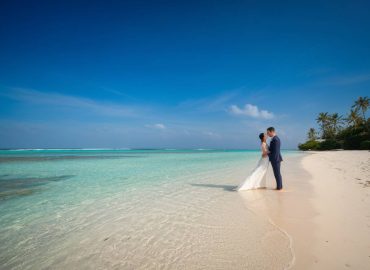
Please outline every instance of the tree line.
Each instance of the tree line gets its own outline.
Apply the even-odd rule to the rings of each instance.
[[[354,103],[346,117],[335,113],[322,112],[317,115],[316,121],[319,127],[319,132],[312,128],[309,129],[306,142],[298,145],[300,150],[323,150],[342,149],[355,150],[357,149],[370,150],[370,118],[365,117],[369,108],[370,100],[368,97],[359,97]]]

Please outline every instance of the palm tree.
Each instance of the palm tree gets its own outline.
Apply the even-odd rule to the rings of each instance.
[[[360,110],[362,111],[363,121],[363,123],[366,123],[366,118],[365,114],[369,107],[370,99],[366,96],[364,97],[360,97],[356,100],[354,105],[352,107],[359,111]]]
[[[328,136],[329,120],[329,116],[327,112],[321,112],[316,119],[316,121],[320,126],[321,132],[322,130],[322,138],[327,138]]]
[[[330,127],[331,127],[332,134],[334,137],[341,128],[343,123],[343,117],[338,114],[339,113],[335,113],[329,116]]]
[[[349,125],[354,127],[356,130],[360,124],[362,119],[360,117],[358,113],[358,109],[351,109],[350,112],[345,120],[347,121]]]
[[[315,129],[314,128],[310,128],[308,132],[308,139],[309,141],[313,141],[317,139],[317,133]]]

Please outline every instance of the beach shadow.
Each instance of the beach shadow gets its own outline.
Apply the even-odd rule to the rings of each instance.
[[[238,186],[230,185],[225,185],[209,184],[190,184],[193,186],[203,187],[210,188],[218,188],[226,190],[224,191],[228,191],[235,192],[237,187]]]

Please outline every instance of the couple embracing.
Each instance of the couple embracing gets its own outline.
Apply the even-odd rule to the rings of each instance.
[[[264,188],[266,187],[266,175],[269,163],[270,161],[272,166],[277,186],[276,190],[282,190],[282,177],[280,171],[280,166],[282,159],[280,148],[281,145],[280,140],[276,134],[275,130],[272,126],[267,129],[267,134],[261,133],[259,137],[261,141],[261,148],[262,156],[258,163],[257,167],[253,170],[251,174],[237,187],[237,191],[253,189]],[[268,147],[267,140],[267,136],[272,138],[269,146]]]

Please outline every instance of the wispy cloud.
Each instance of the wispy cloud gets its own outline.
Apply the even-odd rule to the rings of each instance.
[[[102,87],[103,90],[109,93],[119,96],[123,97],[127,99],[135,101],[140,101],[135,97],[127,94],[123,91],[118,90],[110,88],[104,87]]]
[[[47,105],[57,107],[64,107],[77,108],[97,114],[109,116],[114,116],[123,117],[134,116],[138,113],[137,109],[130,106],[125,106],[117,103],[105,102],[100,102],[87,98],[63,94],[58,93],[54,92],[43,92],[35,90],[30,89],[16,88],[12,88],[5,92],[0,92],[0,96],[1,96],[18,101],[30,104],[36,104]]]
[[[206,132],[202,132],[204,133],[202,134],[210,138],[215,139],[220,139],[221,137],[222,136],[217,133],[209,131],[204,131]]]
[[[160,123],[156,123],[158,124],[154,124],[146,125],[146,127],[151,128],[162,130],[166,129],[167,128],[164,124]]]
[[[221,111],[227,108],[227,103],[230,102],[238,96],[239,92],[238,88],[237,90],[232,90],[214,97],[208,97],[199,99],[187,100],[179,104],[178,108],[185,108],[200,111],[206,112],[210,112]]]
[[[339,76],[328,78],[322,82],[323,84],[328,85],[338,85],[336,86],[347,85],[356,84],[365,82],[370,81],[370,73],[366,74],[363,74],[347,76]]]
[[[330,67],[315,67],[317,68],[312,68],[304,71],[300,73],[297,73],[301,76],[308,77],[315,77],[320,76],[327,75],[332,72],[334,71],[334,69]]]
[[[266,119],[270,119],[274,118],[274,114],[273,113],[266,110],[261,110],[256,106],[251,104],[247,104],[243,107],[245,108],[240,108],[236,105],[234,105],[230,106],[230,113],[234,114],[235,115],[243,115],[255,118]]]

